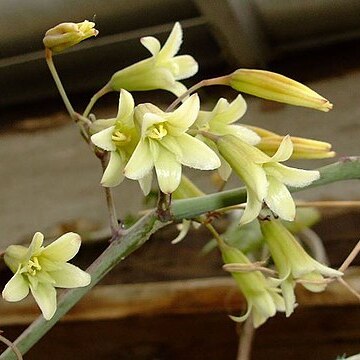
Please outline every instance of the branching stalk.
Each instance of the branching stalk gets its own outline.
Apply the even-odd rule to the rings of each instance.
[[[83,116],[87,118],[96,102],[103,96],[109,92],[112,91],[110,87],[107,85],[104,86],[104,87],[99,90],[96,94],[94,94],[86,108],[83,114]]]
[[[51,320],[47,321],[41,316],[30,325],[20,336],[14,343],[23,355],[52,328],[60,319],[64,315],[112,269],[127,256],[145,243],[153,233],[168,224],[159,221],[155,210],[141,218],[133,227],[132,226],[120,240],[120,233],[104,252],[87,270],[92,275],[92,280],[90,285],[86,287],[67,290],[64,292],[59,301],[57,310],[54,316]],[[200,197],[174,201],[171,208],[173,218],[177,220],[188,219],[194,218],[204,213],[224,207],[246,202],[246,188],[238,188],[238,189],[207,195]],[[327,184],[343,180],[356,179],[360,179],[360,158],[356,157],[351,157],[318,169],[321,175],[320,179],[308,186],[301,189],[304,190],[313,187]],[[0,360],[12,360],[16,359],[15,355],[8,348],[4,353],[0,355]],[[300,189],[291,187],[291,191],[299,191]],[[355,252],[350,255],[349,259],[355,257]],[[350,260],[346,260],[342,267],[347,265]]]
[[[203,80],[194,85],[184,93],[180,96],[172,103],[169,106],[166,110],[166,112],[170,112],[175,109],[175,107],[187,97],[197,90],[201,88],[206,86],[219,85],[225,85],[227,82],[227,76],[222,76],[224,77],[221,77],[210,79]]]

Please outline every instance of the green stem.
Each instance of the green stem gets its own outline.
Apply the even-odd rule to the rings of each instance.
[[[78,119],[72,106],[68,98],[64,88],[56,70],[54,63],[53,64],[52,51],[46,47],[45,51],[45,55],[46,61],[53,78],[56,85],[64,103],[67,110],[71,118],[77,123]]]
[[[216,85],[226,85],[228,81],[228,76],[223,76],[221,77],[203,80],[194,85],[184,93],[180,96],[172,103],[170,105],[166,110],[166,112],[170,112],[171,111],[183,100],[188,96],[197,90],[202,87]]]
[[[207,195],[201,197],[178,200],[173,203],[171,208],[174,220],[188,219],[193,218],[207,212],[226,207],[246,202],[246,188],[239,188]],[[320,186],[343,180],[360,179],[360,157],[347,157],[335,163],[319,168],[320,174],[320,179],[305,187],[301,188],[288,188],[292,192],[296,192],[311,188]]]
[[[66,313],[117,264],[124,259],[131,253],[144,244],[154,232],[166,225],[157,220],[155,212],[152,212],[145,216],[137,222],[121,240],[115,239],[102,254],[87,270],[91,275],[91,283],[87,287],[65,290],[59,300],[57,310],[54,316],[48,322],[41,316],[36,319],[20,336],[13,344],[24,354],[46,334],[60,319]],[[0,359],[15,360],[16,358],[11,349],[7,349],[0,357]]]
[[[59,300],[57,311],[52,319],[47,321],[41,316],[30,325],[20,336],[14,343],[20,351],[24,354],[52,328],[61,317],[65,314],[94,286],[113,268],[127,256],[145,243],[153,233],[167,224],[159,221],[155,210],[142,218],[122,236],[120,242],[120,236],[112,242],[104,252],[87,270],[92,276],[91,284],[87,287],[67,290]],[[246,201],[246,190],[242,188],[237,189],[190,199],[174,201],[171,208],[173,217],[176,221],[186,218],[191,219],[209,211],[213,211],[223,207],[237,204]],[[360,179],[360,157],[349,157],[341,160],[333,164],[325,166],[319,169],[321,175],[320,179],[308,186],[303,188],[292,188],[289,190],[293,192],[327,184],[342,180]],[[0,357],[1,360],[12,360],[16,359],[9,348]]]
[[[90,112],[97,101],[99,99],[106,94],[112,90],[108,85],[107,83],[103,88],[102,88],[95,94],[94,94],[86,108],[83,114],[83,116],[87,118],[89,116]]]

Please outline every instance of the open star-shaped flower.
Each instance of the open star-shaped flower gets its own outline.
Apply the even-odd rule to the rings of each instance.
[[[176,22],[167,40],[162,48],[160,42],[154,37],[149,36],[141,38],[141,43],[149,50],[152,55],[150,58],[140,61],[115,73],[109,81],[108,86],[113,90],[118,91],[122,88],[130,91],[162,89],[167,90],[179,96],[187,90],[185,86],[178,81],[193,76],[198,70],[198,64],[191,55],[183,55],[175,56],[179,50],[182,40],[182,29],[180,23]]]
[[[31,292],[40,308],[46,321],[51,319],[55,312],[57,304],[55,288],[74,288],[87,286],[91,280],[90,274],[67,262],[75,256],[80,248],[81,242],[80,236],[75,233],[66,233],[49,245],[44,248],[43,243],[44,236],[40,232],[36,232],[28,249],[20,245],[12,245],[7,248],[4,257],[5,262],[14,274],[5,287],[2,293],[3,298],[7,301],[14,302],[22,300]]]
[[[171,193],[178,187],[181,180],[182,165],[202,170],[212,170],[220,167],[220,161],[217,155],[209,147],[199,140],[186,133],[189,127],[193,124],[197,117],[200,105],[198,96],[195,93],[173,112],[168,113],[151,104],[140,104],[135,109],[135,121],[140,130],[141,138],[134,152],[128,162],[124,170],[125,176],[133,180],[146,179],[146,182],[151,182],[152,169],[155,168],[160,189],[165,193]],[[142,187],[148,189],[148,185]]]

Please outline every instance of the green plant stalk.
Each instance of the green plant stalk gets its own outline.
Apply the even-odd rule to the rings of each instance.
[[[210,211],[214,211],[225,207],[235,205],[246,202],[246,189],[242,187],[217,193],[211,194],[201,197],[178,200],[173,203],[171,209],[174,220],[190,219]],[[343,180],[360,179],[360,157],[354,156],[352,157],[347,157],[335,163],[317,169],[320,173],[320,178],[316,181],[306,187],[298,188],[289,187],[289,191],[293,193],[311,188],[316,187]]]
[[[161,228],[167,225],[167,223],[163,223],[157,220],[156,212],[153,211],[140,219],[129,231],[126,235],[111,242],[107,249],[95,260],[87,270],[91,275],[91,282],[87,287],[65,290],[59,300],[56,313],[48,322],[41,315],[17,338],[14,344],[23,355],[44,336],[61,318],[113,268],[130,254],[145,243],[151,235]],[[11,359],[16,360],[16,357],[10,348],[0,355],[0,359]]]
[[[59,300],[57,310],[54,316],[51,320],[47,321],[41,316],[32,323],[19,337],[14,343],[23,355],[35,344],[88,292],[114,267],[131,253],[143,245],[149,238],[155,232],[168,224],[160,222],[155,211],[153,211],[139,220],[135,225],[130,228],[124,236],[113,241],[103,253],[87,270],[91,274],[92,278],[91,284],[84,288],[79,288],[66,290]],[[208,195],[201,197],[175,201],[172,206],[171,209],[174,220],[180,220],[186,218],[193,218],[201,214],[227,206],[235,205],[246,201],[246,190],[242,188],[232,190]],[[308,186],[303,188],[291,188],[290,191],[294,192],[343,180],[360,179],[360,157],[348,157],[330,165],[325,166],[318,169],[321,175],[320,179]],[[0,355],[0,360],[17,360],[11,349],[7,349],[4,353]]]

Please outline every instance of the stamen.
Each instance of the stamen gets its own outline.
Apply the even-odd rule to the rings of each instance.
[[[30,275],[35,276],[37,272],[41,270],[41,266],[40,265],[37,257],[33,257],[33,258],[29,260],[27,266],[26,265],[27,271]]]
[[[112,141],[116,143],[116,145],[118,145],[120,146],[125,144],[131,141],[131,137],[125,134],[120,131],[117,131],[113,133],[112,137]]]
[[[148,132],[147,136],[151,138],[160,140],[165,136],[167,135],[167,131],[163,124],[161,123],[151,127],[151,128]]]

